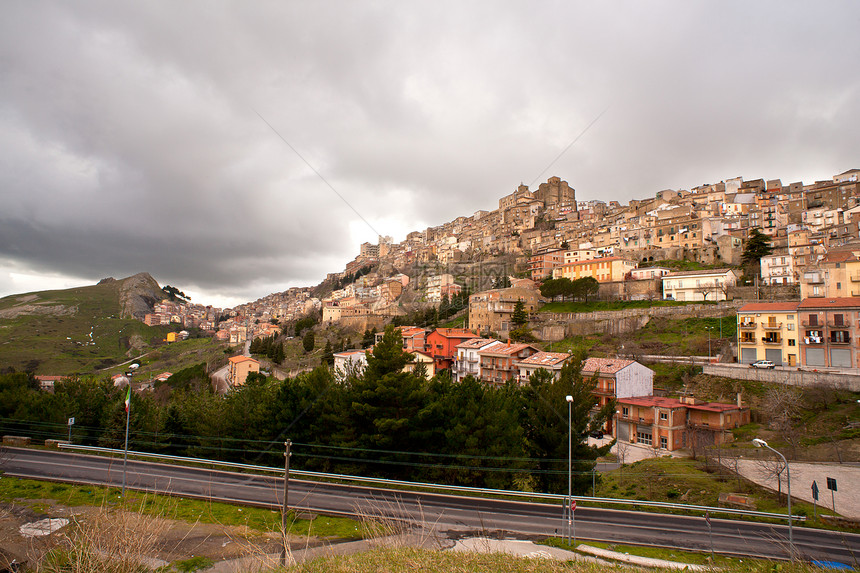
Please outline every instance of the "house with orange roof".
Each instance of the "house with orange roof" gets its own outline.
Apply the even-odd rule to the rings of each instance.
[[[38,381],[40,389],[44,391],[53,391],[55,387],[56,382],[64,380],[68,378],[67,376],[53,375],[35,375],[34,378]]]
[[[518,362],[538,352],[537,348],[531,345],[522,343],[501,343],[497,345],[491,345],[484,349],[478,351],[480,372],[480,378],[484,382],[501,386],[510,380],[518,380],[519,375]]]
[[[420,367],[423,367],[424,373],[424,377],[429,380],[435,375],[435,369],[433,357],[427,353],[420,351],[411,352],[413,359],[405,365],[403,371],[406,372],[413,372]]]
[[[570,358],[571,354],[567,353],[547,352],[540,351],[515,363],[518,370],[518,374],[517,378],[520,384],[526,384],[534,373],[541,369],[543,369],[551,373],[555,379],[559,379],[561,370],[564,365]]]
[[[617,402],[614,437],[620,442],[636,443],[670,451],[686,448],[702,447],[725,443],[732,440],[731,429],[750,423],[750,409],[742,405],[739,394],[737,404],[702,402],[691,397],[677,398],[646,396],[619,398]]]
[[[479,337],[472,331],[467,329],[447,328],[438,328],[426,336],[426,342],[425,351],[434,358],[435,371],[448,370],[452,368],[457,353],[456,348],[457,345],[467,340]]]
[[[807,298],[797,305],[797,312],[800,332],[798,336],[800,341],[801,365],[811,367],[850,368],[860,368],[860,346],[856,335],[860,321],[860,297],[842,297],[840,298]]]
[[[480,358],[478,352],[493,345],[497,345],[504,344],[497,340],[489,338],[472,338],[461,343],[456,346],[457,353],[452,371],[454,382],[460,382],[469,375],[477,379],[480,379]]]
[[[426,345],[426,338],[428,330],[423,328],[412,326],[402,326],[400,329],[404,352],[410,353],[415,352],[424,352],[427,350]],[[384,332],[377,333],[379,340]]]
[[[592,277],[600,283],[622,281],[637,267],[637,262],[621,257],[602,257],[562,264],[553,270],[553,278],[567,278],[573,281],[581,278]]]
[[[762,359],[772,360],[778,366],[784,365],[793,366],[799,365],[800,349],[798,342],[800,335],[799,324],[797,318],[799,302],[757,302],[746,304],[737,310],[737,328],[738,362],[742,364],[750,364]]]
[[[241,356],[234,356],[229,358],[228,363],[227,381],[234,387],[244,385],[249,374],[253,372],[259,372],[260,368],[260,362],[250,357]]]

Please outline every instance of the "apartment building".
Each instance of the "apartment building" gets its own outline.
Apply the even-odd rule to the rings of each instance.
[[[653,385],[654,371],[633,360],[614,358],[600,358],[590,357],[582,364],[581,373],[584,378],[589,379],[593,377],[597,378],[596,386],[593,392],[598,399],[597,408],[601,408],[614,399],[636,396],[651,396],[653,392]],[[609,419],[605,428],[606,432],[613,433],[613,420]]]
[[[663,298],[681,301],[719,301],[726,300],[726,288],[737,285],[738,277],[732,269],[717,269],[713,270],[687,271],[669,273],[663,277]]]
[[[537,281],[541,281],[552,276],[553,269],[563,264],[565,252],[561,249],[551,249],[536,253],[529,258],[528,267],[532,280]]]
[[[797,309],[802,337],[800,341],[801,362],[805,367],[860,368],[860,345],[858,345],[858,325],[860,321],[860,297],[843,297],[841,298],[808,298],[799,303]]]
[[[622,257],[604,257],[565,264],[555,269],[553,273],[553,278],[567,278],[573,281],[581,278],[592,277],[599,282],[613,282],[622,281],[636,268],[637,263]]]
[[[427,301],[439,303],[446,294],[449,298],[461,291],[461,287],[455,283],[453,275],[446,274],[436,275],[427,277],[426,292]]]
[[[499,345],[504,344],[497,340],[486,338],[473,338],[460,343],[456,347],[457,353],[452,372],[453,378],[455,382],[460,382],[469,375],[479,380],[481,376],[480,367],[480,359],[479,352],[488,348],[493,345]]]
[[[670,451],[691,447],[700,447],[724,443],[731,440],[731,429],[750,423],[750,410],[739,404],[706,403],[690,398],[680,399],[650,396],[619,398],[617,402],[618,407],[615,415],[616,431],[614,435],[619,442],[636,443]]]
[[[818,262],[808,265],[801,276],[801,299],[822,297],[827,298],[834,298],[860,296],[860,259],[851,251],[834,251],[823,255]]]
[[[426,340],[426,351],[434,360],[435,371],[450,370],[457,355],[457,345],[467,340],[479,337],[476,333],[467,329],[443,328],[437,328],[427,335]]]
[[[228,364],[227,381],[234,387],[244,385],[249,374],[253,372],[259,372],[260,368],[260,363],[256,360],[250,357],[244,356],[233,356],[228,359]]]
[[[800,352],[799,339],[801,335],[797,317],[799,302],[757,302],[744,305],[737,311],[738,361],[742,364],[750,364],[758,360],[767,359],[778,365],[796,366],[800,364]]]
[[[501,386],[510,381],[518,381],[519,373],[517,363],[540,351],[535,347],[529,344],[509,343],[501,343],[497,345],[492,345],[478,351],[481,380],[490,384]]]
[[[526,384],[534,373],[541,369],[545,370],[550,373],[556,380],[559,379],[561,370],[564,365],[570,358],[572,354],[566,353],[544,352],[538,352],[517,362],[518,374],[517,379],[520,384]]]
[[[522,299],[526,312],[533,312],[537,310],[542,300],[538,291],[520,287],[512,287],[505,289],[494,289],[473,294],[469,298],[469,326],[472,330],[482,333],[493,332],[505,338],[514,327],[511,321],[516,303]]]
[[[766,285],[771,285],[794,284],[798,282],[798,277],[794,268],[793,258],[786,251],[761,257],[760,263],[762,282]]]

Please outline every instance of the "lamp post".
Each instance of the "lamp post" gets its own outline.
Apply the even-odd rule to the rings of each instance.
[[[708,355],[709,361],[710,363],[711,355],[711,331],[713,327],[711,326],[706,326],[705,329],[707,330],[708,334]]]
[[[571,525],[572,517],[570,507],[572,492],[572,405],[573,399],[572,395],[567,395],[566,400],[568,404],[569,422],[568,458],[568,497],[566,505],[568,513],[568,545],[571,545]]]
[[[791,558],[793,561],[795,554],[793,540],[792,515],[791,510],[791,494],[790,471],[787,460],[783,454],[768,445],[766,441],[755,437],[751,442],[757,447],[763,447],[768,449],[777,454],[783,461],[785,465],[787,476],[787,507],[788,515],[789,537],[789,543]]]

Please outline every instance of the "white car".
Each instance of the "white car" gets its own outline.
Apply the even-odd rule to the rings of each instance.
[[[775,369],[775,362],[768,360],[759,360],[750,364],[750,367],[752,368]]]

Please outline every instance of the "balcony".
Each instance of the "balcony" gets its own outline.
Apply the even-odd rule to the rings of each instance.
[[[827,328],[851,328],[851,322],[848,318],[843,318],[841,322],[838,323],[832,320],[827,320]]]
[[[860,282],[860,274],[854,274],[850,275],[850,281],[853,282]]]
[[[803,338],[805,345],[818,345],[823,344],[824,340],[823,337],[817,336],[809,336]]]
[[[776,322],[772,323],[768,322],[762,322],[761,325],[765,330],[778,330],[782,328],[782,322]]]
[[[832,337],[827,341],[832,345],[851,345],[851,336],[845,336],[843,337]]]
[[[741,338],[739,343],[743,345],[755,345],[756,341],[754,337],[749,337],[747,338]]]
[[[803,320],[802,322],[801,320],[801,325],[805,327],[823,327],[823,324],[820,324],[817,320],[815,321]]]
[[[747,322],[741,322],[738,324],[738,328],[743,329],[754,329],[757,327],[757,323],[754,321],[749,321]]]
[[[782,339],[781,339],[762,337],[761,342],[766,345],[781,345],[782,343]]]

